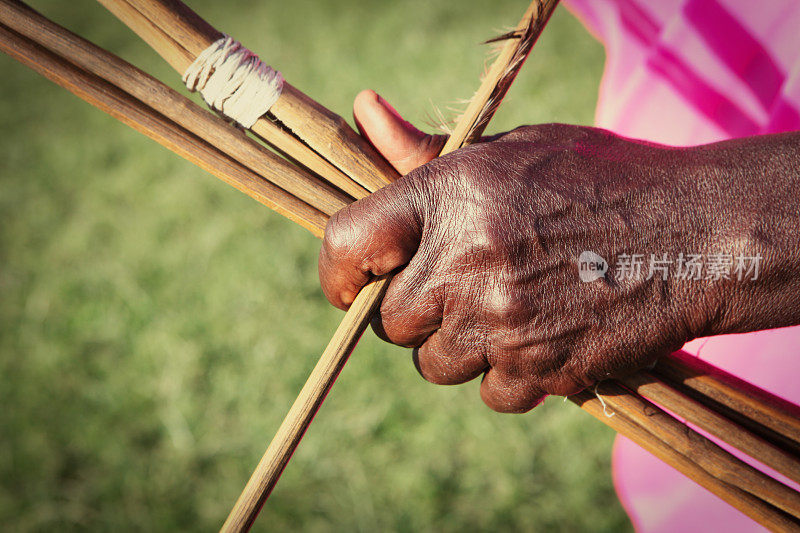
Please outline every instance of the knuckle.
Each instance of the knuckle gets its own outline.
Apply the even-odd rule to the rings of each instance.
[[[323,243],[323,247],[330,257],[336,257],[342,255],[346,250],[350,249],[357,238],[356,226],[353,221],[349,206],[330,217],[326,225]]]
[[[495,329],[495,340],[500,347],[514,349],[513,342],[516,336],[514,331],[522,316],[526,314],[527,307],[518,294],[501,286],[486,290],[483,302],[483,309],[487,319]],[[512,341],[512,345],[508,347],[508,341]]]

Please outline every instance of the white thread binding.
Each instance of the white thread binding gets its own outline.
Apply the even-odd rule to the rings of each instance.
[[[199,91],[207,104],[248,129],[270,109],[280,96],[284,81],[280,72],[273,69],[261,61],[258,56],[230,37],[225,35],[204,50],[186,70],[182,79],[190,91]]]
[[[599,383],[594,386],[594,392],[596,396],[600,402],[603,408],[603,412],[606,417],[609,418],[613,417],[617,413],[609,411],[606,403],[603,398],[599,395],[598,390]]]

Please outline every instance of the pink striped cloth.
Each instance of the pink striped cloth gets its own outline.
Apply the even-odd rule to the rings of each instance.
[[[596,111],[596,124],[623,135],[671,145],[696,145],[730,138],[800,129],[800,0],[564,0],[567,6],[606,47],[606,63]],[[762,531],[760,526],[624,438],[618,437],[613,451],[613,475],[617,492],[636,529],[642,532],[682,532],[715,529],[728,533]],[[683,349],[789,400],[800,404],[800,326],[746,334],[699,339],[686,345]]]

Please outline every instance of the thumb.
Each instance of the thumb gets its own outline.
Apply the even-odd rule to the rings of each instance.
[[[354,102],[354,119],[362,135],[403,175],[435,158],[439,153],[446,140],[446,136],[425,134],[403,118],[389,103],[372,90],[365,90],[358,94]]]

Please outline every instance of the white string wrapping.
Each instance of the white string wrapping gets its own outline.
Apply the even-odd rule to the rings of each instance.
[[[600,402],[603,408],[604,415],[608,418],[615,416],[616,412],[609,411],[606,403],[603,398],[599,394],[597,389],[599,385],[599,383],[594,386],[594,392],[596,396]]]
[[[183,76],[183,81],[190,91],[199,91],[207,104],[248,129],[270,109],[280,96],[284,81],[280,72],[273,69],[261,61],[258,56],[229,36],[225,35],[203,51],[187,69]]]

